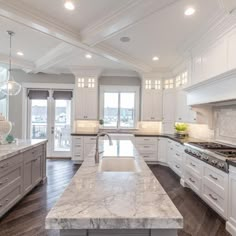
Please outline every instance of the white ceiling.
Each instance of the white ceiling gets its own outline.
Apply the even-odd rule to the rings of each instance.
[[[17,34],[13,39],[13,57],[18,61],[17,65],[23,68],[27,65],[27,71],[36,73],[48,71],[58,73],[62,71],[70,71],[70,67],[97,67],[105,69],[126,70],[142,72],[169,71],[178,63],[183,60],[185,53],[184,49],[204,34],[222,13],[222,0],[115,0],[74,0],[76,11],[67,11],[63,6],[65,0],[16,0],[6,1],[0,0],[0,61],[7,58],[9,43],[6,30],[14,30]],[[187,17],[183,14],[187,6],[193,6],[196,10],[195,15]],[[131,41],[127,43],[119,42],[122,36],[129,36]],[[89,60],[84,56],[89,51],[94,57]],[[16,51],[24,51],[24,58],[16,55]],[[161,59],[155,62],[151,61],[153,56],[157,56]]]

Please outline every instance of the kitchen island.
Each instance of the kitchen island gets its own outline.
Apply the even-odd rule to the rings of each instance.
[[[46,182],[46,146],[47,140],[17,140],[15,143],[3,145],[0,145],[0,218],[11,208],[18,202],[37,185],[41,182]]]
[[[172,236],[177,235],[177,230],[183,228],[183,218],[151,171],[134,147],[131,141],[123,140],[117,141],[113,141],[113,146],[109,146],[108,141],[101,141],[100,151],[104,150],[99,164],[95,164],[94,157],[94,151],[85,159],[82,165],[61,197],[46,217],[46,229],[59,229],[61,235],[65,236],[70,235],[91,235],[95,236],[102,235],[126,235],[154,236],[159,235]],[[123,160],[133,160],[135,164],[130,170],[122,171],[122,168],[127,168],[131,164],[123,166],[118,164],[109,167],[116,168],[120,165],[121,170],[111,171],[107,171],[102,165],[106,159],[111,159],[116,161]]]

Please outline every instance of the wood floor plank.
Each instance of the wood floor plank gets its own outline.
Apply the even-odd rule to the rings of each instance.
[[[80,167],[79,165],[74,165],[70,160],[47,160],[47,173],[48,181],[45,185],[40,185],[35,188],[0,220],[0,236],[59,236],[59,232],[56,230],[45,230],[45,218],[48,212],[58,199],[68,185],[71,179]],[[156,165],[150,167],[150,168],[183,216],[184,218],[184,229],[178,231],[178,236],[229,236],[225,229],[225,223],[223,219],[210,208],[195,194],[191,190],[183,188],[179,183],[179,179],[169,168]]]

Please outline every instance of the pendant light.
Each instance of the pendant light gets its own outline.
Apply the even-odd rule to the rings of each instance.
[[[11,59],[12,42],[12,36],[16,35],[15,34],[15,33],[11,31],[7,31],[8,34],[10,38],[10,42],[9,59],[9,68],[8,72],[7,81],[2,84],[0,88],[1,93],[2,93],[9,96],[14,96],[19,94],[21,90],[21,85],[15,81],[12,75],[12,67],[11,63],[12,57]]]

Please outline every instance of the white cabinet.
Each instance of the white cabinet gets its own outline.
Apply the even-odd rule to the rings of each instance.
[[[145,161],[150,162],[157,162],[158,160],[158,155],[157,151],[158,149],[157,145],[158,145],[156,137],[136,137],[135,140],[135,145],[139,153],[144,159]]]
[[[163,91],[163,122],[174,122],[175,120],[175,105],[173,104],[177,103],[175,101],[176,97],[176,93],[174,89],[168,89]]]
[[[85,136],[84,139],[84,158],[85,158],[92,152],[90,151],[94,151],[95,154],[96,137],[97,136]]]
[[[75,119],[80,120],[97,120],[98,116],[98,91],[97,82],[95,78],[77,78],[77,80],[75,92],[76,93],[75,100]]]
[[[158,161],[162,163],[167,164],[167,158],[168,144],[168,140],[167,138],[159,137],[158,139],[157,137],[158,143]]]
[[[161,121],[162,119],[162,90],[161,79],[143,79],[142,96],[142,120],[145,121]]]
[[[236,196],[236,167],[230,166],[229,171],[229,186],[228,209],[228,220],[226,224],[226,228],[232,235],[236,235],[236,200],[235,202]]]
[[[81,136],[73,136],[72,139],[72,160],[75,162],[82,162],[84,160],[83,149],[83,137]]]
[[[197,119],[196,116],[196,112],[193,111],[190,106],[187,105],[187,94],[186,92],[182,90],[178,90],[176,94],[176,116],[175,120],[176,122],[180,122],[195,123]]]

